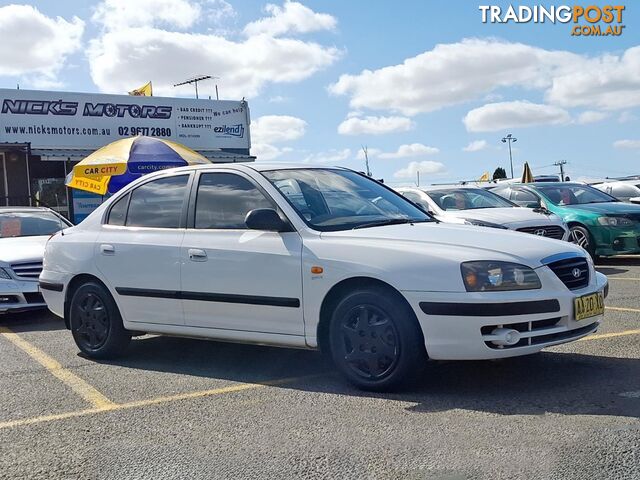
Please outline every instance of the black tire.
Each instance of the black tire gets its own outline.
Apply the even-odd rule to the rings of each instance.
[[[131,333],[124,329],[120,313],[110,293],[100,284],[93,282],[89,282],[80,286],[75,292],[72,298],[69,310],[71,331],[76,344],[80,350],[90,358],[99,359],[109,359],[114,358],[122,354],[130,342],[131,338]]]
[[[414,313],[407,303],[395,292],[382,288],[368,288],[351,292],[338,302],[330,320],[329,343],[332,358],[337,368],[351,383],[363,390],[382,391],[391,390],[404,385],[415,377],[425,366],[427,357],[422,334]]]
[[[585,249],[594,260],[596,256],[595,253],[595,242],[589,231],[584,227],[580,225],[572,225],[569,230],[569,241]]]

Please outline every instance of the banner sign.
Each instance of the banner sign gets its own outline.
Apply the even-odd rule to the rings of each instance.
[[[144,135],[168,139],[185,145],[195,150],[211,150],[221,148],[250,149],[248,105],[243,101],[226,101],[157,97],[0,89],[0,142],[31,143],[32,148],[97,149],[113,141],[136,135]]]

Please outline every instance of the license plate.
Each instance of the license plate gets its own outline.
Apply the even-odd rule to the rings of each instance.
[[[574,299],[575,320],[577,321],[603,314],[604,312],[604,301],[603,294],[599,292],[592,294],[583,296]]]

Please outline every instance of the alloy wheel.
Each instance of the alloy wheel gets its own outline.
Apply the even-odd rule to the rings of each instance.
[[[576,229],[572,229],[570,233],[570,241],[575,244],[583,248],[588,251],[589,247],[589,239],[587,234],[581,230]]]

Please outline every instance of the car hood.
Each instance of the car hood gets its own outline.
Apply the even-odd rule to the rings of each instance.
[[[600,214],[604,215],[609,214],[616,214],[620,215],[629,214],[635,214],[636,216],[640,216],[640,205],[636,205],[623,202],[605,202],[603,203],[598,203],[578,205],[569,205],[561,206],[561,208],[577,211],[581,211],[585,213]]]
[[[20,262],[38,261],[42,261],[46,244],[50,236],[18,237],[0,238],[0,262],[4,262],[8,264]]]
[[[481,227],[430,222],[428,223],[403,224],[335,232],[325,232],[321,234],[322,239],[341,241],[345,244],[355,244],[359,247],[374,247],[446,259],[455,262],[478,260],[497,260],[518,262],[534,268],[540,267],[544,258],[561,253],[573,252],[585,256],[584,250],[572,244],[551,239],[512,231]]]
[[[447,211],[442,217],[451,215],[457,218],[469,219],[493,223],[506,226],[513,224],[525,224],[533,226],[536,225],[560,224],[563,222],[555,215],[546,215],[527,208],[512,207],[492,208],[472,209],[455,211]]]

